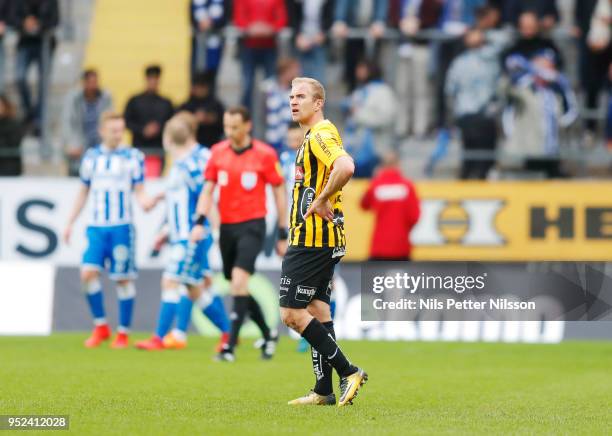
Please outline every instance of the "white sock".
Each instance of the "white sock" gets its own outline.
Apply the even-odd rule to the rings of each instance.
[[[184,342],[187,340],[187,336],[185,332],[182,331],[175,328],[176,329],[173,329],[172,333],[175,337],[178,340]]]

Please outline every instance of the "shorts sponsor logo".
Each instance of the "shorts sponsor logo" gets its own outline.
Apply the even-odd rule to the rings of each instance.
[[[284,286],[281,286],[279,292],[279,300],[287,296],[289,291],[289,288]]]
[[[125,262],[128,260],[129,256],[129,250],[127,246],[123,245],[118,245],[114,247],[113,252],[113,256],[116,262]]]
[[[304,190],[300,206],[300,211],[303,218],[304,216],[311,205],[315,197],[315,190],[309,187]]]
[[[280,280],[280,284],[283,285],[290,285],[291,283],[291,278],[286,276],[282,276]]]
[[[335,247],[332,253],[332,258],[340,257],[344,256],[346,252],[346,248],[344,247]]]
[[[249,191],[253,189],[254,189],[257,184],[257,173],[249,171],[248,171],[241,173],[241,184],[244,189]]]
[[[315,294],[316,293],[316,289],[317,288],[298,285],[296,289],[296,294],[295,299],[298,301],[310,302]]]

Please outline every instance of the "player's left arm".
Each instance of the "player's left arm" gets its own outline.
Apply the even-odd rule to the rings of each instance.
[[[153,197],[149,196],[145,191],[143,183],[139,183],[134,186],[134,194],[139,204],[145,212],[149,212],[151,210],[156,206],[158,202],[164,199],[164,194],[159,194]]]
[[[158,202],[164,199],[164,194],[159,194],[153,197],[149,196],[144,189],[144,154],[139,151],[134,151],[132,156],[131,165],[131,175],[134,194],[139,204],[145,212],[148,212],[156,206]]]
[[[169,236],[169,226],[165,220],[160,227],[156,236],[155,237],[152,248],[150,253],[150,257],[157,257],[160,253],[164,245],[168,242]]]
[[[304,219],[314,213],[329,221],[333,221],[334,215],[331,203],[329,198],[345,186],[351,178],[354,173],[355,167],[353,159],[347,154],[338,157],[334,160],[331,172],[327,183],[319,195],[314,200],[304,217]]]
[[[341,140],[335,128],[330,128],[316,133],[310,143],[312,151],[319,160],[327,167],[331,170],[329,178],[326,184],[320,193],[314,200],[304,217],[305,218],[315,213],[325,220],[332,221],[334,217],[330,197],[340,190],[349,181],[353,174],[355,169],[354,161],[346,152],[343,148]]]

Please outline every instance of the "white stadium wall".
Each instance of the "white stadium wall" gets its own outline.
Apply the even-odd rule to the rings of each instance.
[[[79,186],[77,179],[8,178],[0,181],[0,335],[27,334],[45,335],[53,331],[86,330],[91,325],[78,280],[78,267],[85,244],[85,212],[76,224],[70,246],[61,241],[63,229]],[[339,272],[342,279],[336,287],[337,312],[336,329],[338,336],[347,339],[533,342],[554,343],[566,338],[612,338],[612,323],[562,322],[542,322],[412,321],[377,323],[360,321],[360,265],[354,262],[342,262]],[[138,291],[134,324],[134,330],[149,331],[153,329],[159,302],[159,280],[164,263],[164,253],[156,259],[150,256],[152,240],[163,220],[163,205],[146,215],[135,205],[137,237],[137,259],[141,273],[137,285]],[[265,251],[258,259],[259,281],[265,289],[257,297],[266,300],[268,304],[264,304],[269,320],[278,321],[276,287],[279,278],[280,260],[273,252],[271,236]],[[107,294],[106,303],[111,321],[115,318],[114,289],[105,281]],[[205,321],[196,317],[194,321],[195,328],[206,334],[213,332]],[[218,271],[221,265],[216,244],[211,251],[211,266]],[[151,193],[161,192],[162,186],[160,182],[147,183],[146,189]],[[275,218],[272,213],[268,215],[269,228],[274,228]],[[218,287],[222,292],[224,285],[219,277]]]

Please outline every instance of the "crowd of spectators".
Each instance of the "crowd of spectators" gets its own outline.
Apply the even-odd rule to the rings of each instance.
[[[2,144],[5,152],[0,155],[0,175],[13,176],[19,176],[22,172],[22,161],[21,156],[18,150],[23,134],[23,130],[16,116],[16,111],[14,105],[4,96],[0,96],[0,144]]]
[[[82,73],[81,87],[68,93],[63,104],[62,123],[62,141],[64,145],[68,164],[69,176],[78,175],[81,157],[86,149],[98,145],[100,141],[100,136],[98,130],[98,121],[103,113],[113,108],[112,97],[108,91],[100,88],[98,74],[95,70],[89,69]]]
[[[611,46],[611,0],[575,0],[571,27],[561,28],[561,13],[555,0],[191,0],[189,14],[192,28],[191,89],[186,101],[176,106],[158,92],[162,69],[152,64],[145,71],[145,90],[131,98],[124,110],[134,145],[146,152],[150,176],[161,173],[161,134],[164,124],[176,110],[191,110],[198,119],[198,140],[207,147],[221,139],[224,96],[218,94],[218,75],[229,25],[238,32],[238,57],[241,67],[241,102],[255,113],[262,113],[264,138],[281,153],[287,149],[287,135],[290,118],[286,102],[292,78],[301,75],[314,77],[346,96],[339,104],[344,115],[344,143],[356,159],[358,176],[371,177],[377,164],[390,152],[402,152],[403,138],[432,139],[435,145],[427,169],[431,174],[455,131],[460,137],[464,152],[458,177],[484,179],[495,165],[500,151],[521,157],[523,170],[534,171],[547,177],[564,177],[566,173],[561,164],[564,128],[581,123],[585,148],[603,142],[612,147]],[[53,29],[58,23],[58,0],[0,0],[0,40],[9,25],[18,32],[17,78],[22,114],[27,128],[40,124],[40,107],[46,93],[41,88],[34,103],[26,79],[29,66],[38,64],[40,77],[44,77],[43,45],[54,48]],[[84,71],[81,88],[66,96],[61,132],[73,174],[83,150],[97,143],[97,117],[113,104],[110,94],[99,86],[96,70]],[[575,44],[578,53],[577,66],[565,59],[554,35],[561,34],[564,42]],[[328,64],[341,63],[342,83],[329,84]],[[289,29],[290,55],[280,49],[280,32]],[[263,94],[264,107],[254,107],[256,92]],[[0,49],[0,91],[3,86],[3,53]],[[265,81],[255,81],[260,68]],[[577,75],[576,84],[568,79]]]
[[[15,76],[21,107],[22,117],[26,128],[39,135],[43,114],[42,110],[47,96],[47,81],[50,76],[52,58],[56,43],[54,32],[59,22],[59,9],[58,0],[0,0],[0,92],[4,97],[5,85],[5,60],[4,37],[9,28],[14,30],[18,38],[15,63]],[[33,95],[28,79],[28,75],[32,67],[37,69],[36,91]]]

